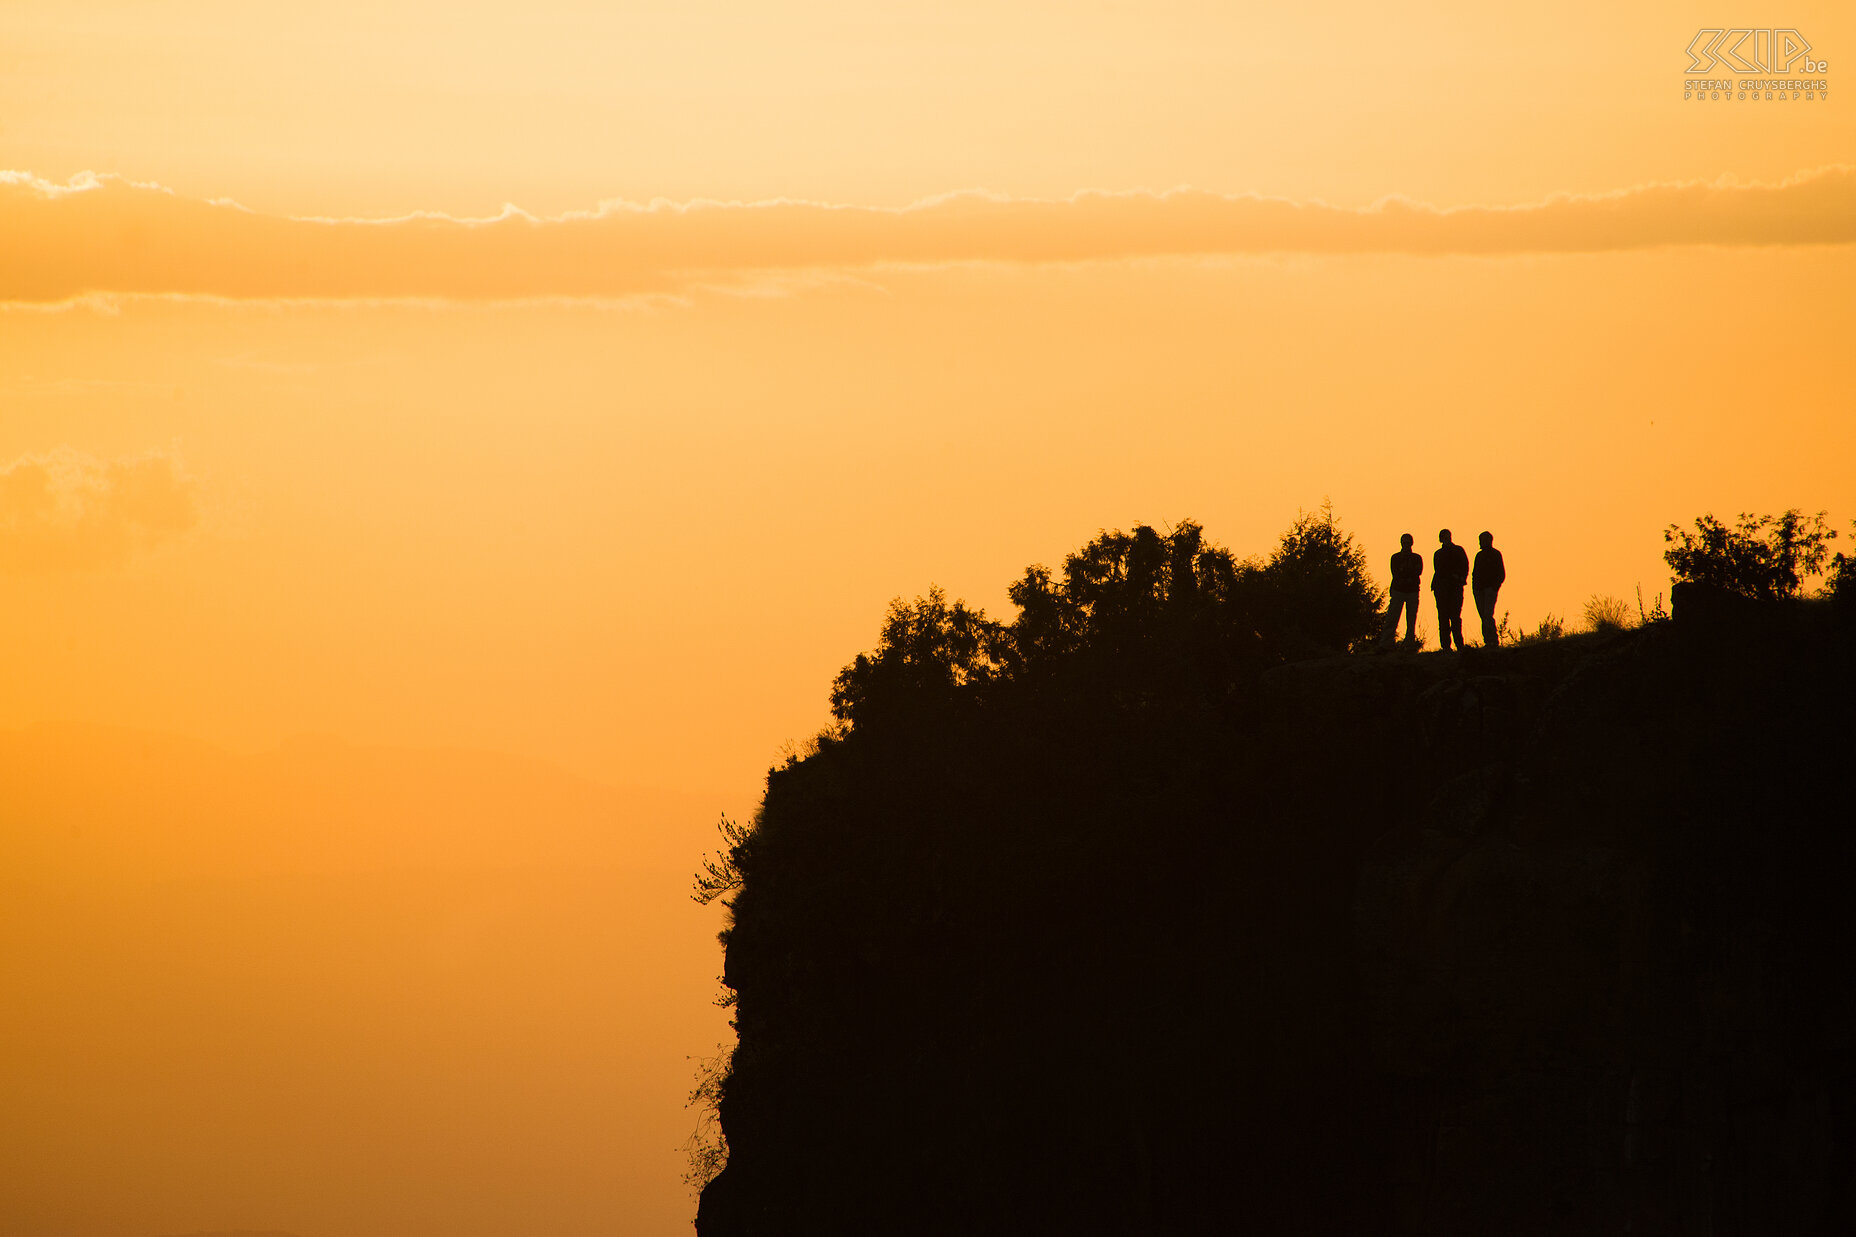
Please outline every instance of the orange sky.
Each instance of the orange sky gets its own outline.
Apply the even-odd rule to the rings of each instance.
[[[1832,65],[1827,99],[1683,102],[1684,48],[1723,13],[1683,3],[1612,7],[1100,5],[326,4],[280,14],[241,3],[58,2],[0,9],[0,306],[0,863],[19,890],[0,964],[39,1004],[0,1028],[0,1083],[33,1098],[0,1116],[0,1150],[35,1169],[0,1189],[0,1237],[280,1228],[309,1237],[527,1232],[546,1201],[549,1233],[682,1232],[691,1208],[676,1174],[690,1064],[726,1032],[712,992],[715,919],[682,899],[718,811],[749,815],[767,764],[823,723],[830,676],[870,641],[888,599],[938,585],[1000,614],[1008,582],[1108,528],[1193,518],[1240,554],[1263,552],[1296,513],[1329,497],[1381,570],[1400,533],[1495,531],[1517,626],[1666,583],[1659,529],[1702,513],[1826,506],[1845,533],[1856,511],[1850,334],[1856,308],[1856,125],[1839,92],[1856,12],[1821,2],[1782,13]],[[516,793],[474,790],[472,764],[514,761]],[[137,793],[98,793],[142,759],[171,771]]]

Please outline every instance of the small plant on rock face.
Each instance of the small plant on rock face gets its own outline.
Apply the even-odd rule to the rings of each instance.
[[[1634,625],[1628,605],[1623,600],[1614,597],[1593,595],[1584,605],[1584,620],[1591,630],[1602,633],[1626,630]]]
[[[718,826],[725,844],[719,851],[702,861],[701,870],[695,874],[692,898],[700,905],[706,905],[720,898],[725,906],[731,905],[732,896],[740,890],[743,880],[740,862],[752,836],[752,826],[744,827],[723,815]]]
[[[1663,593],[1657,593],[1651,606],[1646,610],[1644,605],[1641,585],[1639,584],[1636,589],[1640,627],[1668,620],[1670,616],[1664,605]]]
[[[687,1158],[683,1181],[694,1197],[727,1166],[728,1144],[719,1120],[718,1106],[728,1079],[732,1058],[732,1048],[718,1044],[715,1056],[697,1059],[696,1082],[684,1105],[697,1109],[697,1126],[682,1147]]]
[[[1565,620],[1548,613],[1540,622],[1534,631],[1518,637],[1514,643],[1518,645],[1534,644],[1562,638],[1567,634]]]

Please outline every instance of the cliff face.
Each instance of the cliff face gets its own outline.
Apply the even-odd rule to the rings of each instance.
[[[1497,651],[1308,661],[1267,672],[1234,701],[1117,694],[1102,711],[1027,702],[989,713],[952,710],[834,744],[773,774],[728,943],[727,982],[738,991],[740,1045],[721,1110],[732,1159],[701,1199],[702,1237],[791,1233],[1805,1233],[1856,1231],[1856,994],[1844,941],[1856,938],[1850,773],[1856,637],[1847,616],[1808,605]]]

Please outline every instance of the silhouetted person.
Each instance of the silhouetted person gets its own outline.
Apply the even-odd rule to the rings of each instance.
[[[1464,589],[1469,577],[1469,560],[1463,548],[1453,543],[1450,530],[1444,529],[1439,532],[1440,547],[1433,555],[1433,577],[1431,587],[1435,597],[1440,627],[1440,645],[1445,650],[1451,650],[1453,637],[1457,651],[1464,650],[1461,617]]]
[[[1401,549],[1390,558],[1391,577],[1389,610],[1380,640],[1381,648],[1394,642],[1401,609],[1405,614],[1407,642],[1414,639],[1423,570],[1422,557],[1412,550],[1414,535],[1408,533],[1401,535]]]
[[[1491,532],[1485,531],[1479,535],[1480,548],[1475,558],[1471,585],[1473,597],[1481,619],[1484,646],[1491,648],[1499,646],[1499,634],[1494,614],[1498,590],[1505,580],[1505,568],[1501,552],[1493,547],[1493,538]]]

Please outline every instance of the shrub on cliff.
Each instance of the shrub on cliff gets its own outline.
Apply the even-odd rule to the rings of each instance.
[[[1534,630],[1516,637],[1511,641],[1504,637],[1503,645],[1525,646],[1562,639],[1569,634],[1566,621],[1560,617],[1549,613],[1542,618]]]
[[[1833,556],[1830,570],[1826,574],[1824,592],[1841,604],[1856,602],[1856,555],[1839,552]],[[1856,533],[1856,522],[1852,522],[1852,531]]]
[[[1589,598],[1584,607],[1584,617],[1587,627],[1594,632],[1606,633],[1627,630],[1635,625],[1627,603],[1616,597],[1595,595]]]
[[[1793,508],[1776,517],[1742,513],[1732,528],[1706,513],[1696,519],[1694,533],[1672,524],[1665,530],[1665,542],[1671,547],[1663,554],[1678,583],[1698,584],[1753,600],[1774,600],[1798,596],[1804,577],[1821,572],[1829,555],[1828,542],[1838,535],[1826,525],[1823,512],[1808,516]]]
[[[1371,582],[1364,550],[1337,526],[1331,504],[1325,503],[1317,512],[1302,513],[1282,536],[1278,547],[1261,573],[1269,591],[1269,612],[1283,629],[1324,648],[1346,648],[1375,635],[1385,598]]]
[[[1035,564],[1008,591],[1019,614],[1004,625],[935,589],[911,602],[893,601],[872,653],[861,654],[837,676],[830,701],[834,717],[852,730],[883,718],[936,716],[1017,691],[1046,688],[1120,700],[1218,698],[1247,673],[1292,657],[1343,650],[1375,632],[1381,599],[1367,572],[1365,556],[1326,506],[1296,518],[1268,559],[1238,561],[1228,550],[1205,541],[1201,527],[1189,520],[1164,533],[1146,525],[1103,534],[1066,557],[1060,572]]]
[[[858,655],[835,679],[831,694],[831,712],[841,723],[858,724],[886,711],[951,705],[972,690],[993,681],[998,675],[1005,629],[959,601],[949,603],[938,586],[911,604],[894,600],[886,616],[875,653]]]
[[[1238,563],[1228,551],[1205,542],[1200,526],[1187,521],[1165,534],[1142,524],[1127,532],[1107,532],[1066,557],[1060,573],[1035,564],[1007,592],[1020,613],[1006,630],[1006,677],[1018,688],[1133,700],[1169,696],[1181,698],[1228,681],[1235,661],[1256,654],[1259,637],[1247,613],[1247,601],[1254,600],[1256,567]]]

